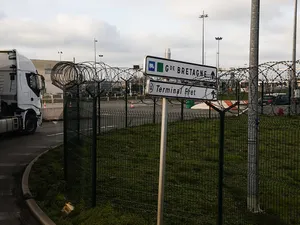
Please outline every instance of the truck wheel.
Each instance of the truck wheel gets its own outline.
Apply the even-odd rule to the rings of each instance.
[[[31,134],[35,133],[35,132],[37,128],[37,121],[36,117],[32,114],[28,114],[27,116],[26,114],[25,125],[25,133],[27,134]]]

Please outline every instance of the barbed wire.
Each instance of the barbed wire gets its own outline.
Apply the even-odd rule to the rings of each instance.
[[[265,104],[273,108],[269,110],[275,112],[276,104],[269,104],[269,103],[260,98],[265,95],[288,95],[289,88],[291,84],[292,71],[292,61],[269,61],[259,65],[258,70],[258,88],[259,96],[249,96],[249,89],[251,82],[255,82],[257,79],[251,80],[249,79],[250,67],[245,67],[233,68],[229,70],[219,72],[216,83],[212,83],[205,80],[187,81],[183,81],[175,79],[168,79],[171,81],[185,85],[208,87],[215,87],[217,90],[218,100],[213,103],[217,105],[221,108],[226,108],[223,103],[224,99],[245,100],[259,98],[259,104]],[[136,78],[143,79],[144,76],[142,68],[137,69],[121,67],[114,67],[104,63],[105,62],[87,62],[75,63],[63,61],[57,63],[53,68],[51,72],[51,79],[53,84],[63,90],[70,88],[77,85],[98,83],[104,80],[106,84],[104,87],[110,90],[115,87],[122,87],[123,81],[131,81]],[[174,101],[174,104],[181,101],[180,99],[170,100],[171,105]],[[151,97],[157,105],[159,97]],[[162,79],[160,78],[151,77],[151,79],[158,81]],[[300,60],[296,60],[296,67],[300,65]],[[148,104],[141,97],[140,102],[142,103]],[[296,77],[299,78],[299,72],[297,72]],[[248,104],[252,104],[252,102],[248,102]]]
[[[293,72],[292,67],[293,61],[270,61],[259,65],[258,70],[258,77],[251,81],[249,75],[250,71],[250,67],[236,68],[226,71],[219,73],[218,78],[218,84],[219,96],[222,96],[222,99],[232,96],[233,91],[239,99],[249,99],[253,101],[257,97],[259,106],[259,112],[263,111],[262,110],[261,106],[267,106],[268,110],[267,111],[271,114],[278,114],[278,111],[281,107],[286,113],[290,108],[285,101],[285,107],[278,103],[277,105],[278,95],[284,95],[285,99],[291,95],[290,91],[290,87],[292,80],[292,74]],[[249,89],[250,85],[254,83],[258,78],[258,96],[248,96],[250,94]],[[222,107],[222,101],[218,99],[218,104]],[[296,62],[296,67],[299,66],[300,62],[298,59]],[[299,72],[297,72],[296,79],[299,79]],[[270,97],[268,101],[265,96],[272,96],[273,98]],[[248,104],[252,104],[255,102],[248,102]]]

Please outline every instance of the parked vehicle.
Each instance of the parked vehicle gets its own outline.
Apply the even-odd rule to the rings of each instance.
[[[12,50],[0,51],[0,125],[0,133],[3,133],[15,131],[20,131],[27,134],[33,134],[42,123],[41,102],[41,91],[45,88],[44,79],[37,71],[31,60],[22,55],[16,50]]]
[[[287,95],[279,95],[277,96],[276,97],[274,101],[273,100],[273,105],[289,105],[290,103],[289,96]]]
[[[269,105],[273,104],[273,103],[276,98],[276,96],[270,95],[266,95],[262,97],[264,98],[263,99],[259,98],[258,100],[258,104],[261,105]]]

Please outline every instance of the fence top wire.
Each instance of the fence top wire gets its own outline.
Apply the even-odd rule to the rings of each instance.
[[[112,67],[102,62],[98,62],[96,63],[87,61],[87,62],[76,63],[65,61],[61,61],[56,64],[52,69],[51,74],[51,79],[53,84],[61,89],[67,89],[73,87],[74,85],[78,85],[87,83],[92,82],[99,82],[104,79],[111,82],[116,82],[124,80],[128,80],[137,74],[141,73],[141,69],[139,69]]]
[[[76,63],[63,61],[57,63],[53,68],[51,72],[51,79],[53,84],[61,89],[66,90],[78,85],[86,84],[94,86],[103,80],[105,80],[107,89],[111,89],[114,87],[122,87],[125,81],[129,81],[139,76],[142,77],[143,75],[142,69],[114,67],[108,65],[102,62],[86,62]],[[260,64],[258,68],[258,88],[260,93],[263,84],[264,86],[264,94],[281,93],[287,93],[291,82],[293,72],[292,61],[271,61]],[[249,80],[250,67],[244,67],[242,68],[235,68],[225,71],[219,72],[217,81],[214,85],[218,88],[218,95],[223,97],[218,99],[224,99],[228,96],[235,94],[236,98],[239,94],[239,100],[254,99],[262,96],[248,96],[250,83],[257,80]],[[202,85],[207,85],[203,80],[203,84],[199,84],[199,80],[194,82],[189,82],[189,84],[193,86]],[[222,103],[220,100],[216,103],[222,108]],[[299,72],[296,72],[296,78],[299,79]],[[295,65],[299,65],[300,61],[298,59]],[[182,82],[182,86],[187,83]],[[156,80],[160,78],[152,78]],[[155,101],[156,98],[151,98]]]
[[[84,83],[89,81],[94,82],[99,82],[102,78],[111,81],[129,80],[135,76],[143,74],[141,69],[113,67],[101,62],[93,63],[95,62],[87,62],[75,63],[66,61],[62,61],[57,63],[53,68],[51,72],[51,79],[54,84],[59,87],[70,86],[73,84],[75,85]],[[292,70],[292,61],[271,61],[259,65],[258,69],[259,71],[259,80],[264,82],[287,81],[290,79],[290,74]],[[232,80],[233,78],[238,81],[249,80],[249,67],[241,67],[239,68],[235,68],[228,70],[219,72],[218,80]],[[299,64],[299,60],[297,60],[295,64]]]
[[[271,61],[263,63],[258,66],[258,76],[251,80],[249,75],[251,71],[251,67],[238,68],[234,68],[227,71],[223,71],[219,73],[218,78],[218,82],[219,94],[223,95],[223,100],[225,95],[232,97],[233,91],[236,95],[239,95],[239,99],[249,100],[248,104],[254,104],[254,100],[259,99],[260,104],[262,104],[262,95],[269,95],[274,97],[274,99],[279,95],[284,95],[287,97],[291,94],[289,88],[293,85],[290,85],[294,82],[297,88],[297,83],[300,78],[299,75],[299,70],[295,73],[296,75],[294,80],[293,75],[293,61]],[[250,92],[249,88],[251,84],[258,85],[258,92]],[[270,111],[275,112],[275,107],[277,111],[278,106],[277,106],[275,101],[274,103],[269,105],[274,109]],[[296,67],[299,67],[300,60],[296,60]],[[251,93],[256,96],[247,96]],[[291,98],[291,100],[296,101]],[[255,83],[258,81],[258,84]]]

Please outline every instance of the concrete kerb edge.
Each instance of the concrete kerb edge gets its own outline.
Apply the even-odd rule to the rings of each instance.
[[[28,181],[29,181],[29,177],[32,167],[34,164],[41,156],[45,154],[49,151],[60,146],[62,146],[62,144],[61,144],[49,148],[49,149],[45,151],[39,155],[28,164],[22,176],[22,183],[21,185],[23,197],[25,198],[25,202],[28,207],[30,211],[38,221],[40,224],[45,225],[56,225],[41,209],[37,204],[33,198],[32,194],[31,194]]]

